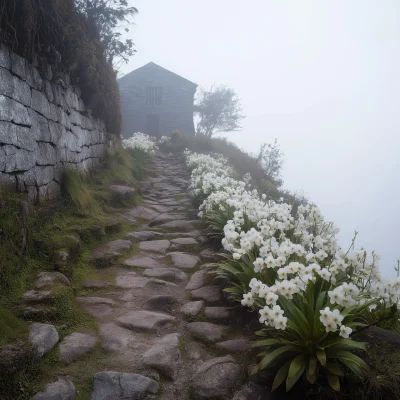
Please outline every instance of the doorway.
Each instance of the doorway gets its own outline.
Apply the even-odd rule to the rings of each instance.
[[[161,135],[160,134],[160,114],[147,114],[146,117],[146,133],[150,135],[157,136]]]

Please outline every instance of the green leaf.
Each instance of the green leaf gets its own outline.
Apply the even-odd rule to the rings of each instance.
[[[289,378],[289,376],[287,377],[286,382],[286,391],[289,391],[302,375],[305,369],[305,363],[303,363],[303,365],[301,368],[293,377]]]
[[[266,340],[262,340],[254,342],[254,343],[250,346],[254,348],[264,346],[269,346],[277,344],[282,344],[282,341],[279,339],[264,339]],[[289,343],[290,342],[286,343],[289,344]]]
[[[320,349],[318,349],[317,352],[317,357],[322,366],[325,366],[326,364],[326,354],[324,350]]]
[[[359,357],[353,354],[348,351],[342,350],[338,350],[340,351],[337,351],[333,358],[337,358],[338,360],[343,362],[344,360],[349,361],[357,365],[362,369],[367,370],[369,369],[367,364]]]
[[[300,354],[293,359],[290,365],[288,376],[289,379],[293,378],[302,368],[304,370],[306,366],[306,355],[304,354]]]
[[[317,366],[317,358],[314,356],[312,356],[309,361],[308,370],[308,374],[311,375],[315,375]]]
[[[356,364],[346,359],[340,359],[341,362],[347,367],[357,376],[362,379],[364,375],[363,370]]]
[[[328,382],[331,387],[336,391],[340,391],[340,384],[338,376],[334,374],[329,374],[328,377]]]
[[[280,368],[275,376],[272,386],[271,392],[272,391],[273,391],[279,387],[283,382],[286,379],[289,368],[291,362],[289,361],[286,363]]]
[[[279,348],[266,355],[260,363],[260,370],[264,369],[269,365],[274,362],[275,359],[279,356],[287,352],[288,353],[295,351],[297,349],[293,346],[291,345],[287,345]]]
[[[344,373],[338,364],[334,362],[335,363],[329,362],[331,363],[327,363],[325,367],[330,373],[340,376],[344,376]]]

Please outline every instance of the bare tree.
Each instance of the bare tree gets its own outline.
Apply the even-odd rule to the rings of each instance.
[[[195,112],[199,119],[196,129],[196,133],[210,137],[219,132],[227,132],[236,131],[241,128],[240,123],[243,119],[242,111],[240,103],[240,100],[234,90],[223,85],[213,87],[208,91],[201,89],[195,107]]]
[[[272,144],[263,143],[260,147],[259,153],[257,157],[257,160],[261,165],[266,175],[275,180],[276,181],[280,181],[281,172],[283,165],[283,153],[276,139]]]

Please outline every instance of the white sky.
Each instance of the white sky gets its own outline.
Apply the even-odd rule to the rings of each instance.
[[[277,138],[285,155],[284,186],[290,190],[304,191],[308,198],[318,204],[327,219],[335,221],[341,230],[340,241],[344,247],[349,243],[354,231],[359,230],[358,244],[381,255],[381,268],[385,275],[393,276],[392,268],[400,256],[400,179],[398,175],[400,168],[400,2],[396,0],[314,0],[290,1],[252,0],[245,2],[234,0],[129,0],[140,11],[135,20],[136,25],[130,32],[136,45],[137,53],[120,71],[126,73],[152,61],[206,87],[216,83],[233,87],[240,97],[246,118],[242,131],[226,135],[246,151],[256,152],[261,144]]]

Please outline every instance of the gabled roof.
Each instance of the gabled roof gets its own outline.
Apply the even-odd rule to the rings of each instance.
[[[153,62],[149,62],[149,63],[145,65],[134,70],[120,78],[119,81],[125,80],[125,78],[127,78],[138,73],[139,73],[144,70],[160,70],[165,73],[169,74],[175,78],[180,80],[195,87],[199,86],[195,83],[181,76],[158,65]]]

